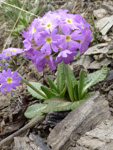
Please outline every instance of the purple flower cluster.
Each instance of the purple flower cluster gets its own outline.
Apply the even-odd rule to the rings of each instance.
[[[23,49],[15,48],[6,48],[8,49],[4,49],[2,52],[1,54],[0,52],[0,59],[4,60],[2,62],[5,64],[0,64],[0,66],[2,69],[2,73],[0,75],[0,91],[3,93],[10,92],[11,88],[15,89],[17,88],[15,87],[20,85],[19,82],[21,79],[21,77],[17,76],[17,71],[11,72],[11,69],[10,68],[6,69],[7,68],[6,66],[10,67],[9,66],[10,62],[9,62],[12,56],[16,56],[15,55],[23,53],[24,51]],[[5,71],[6,70],[8,71]]]
[[[81,54],[88,49],[88,46],[92,38],[90,29],[89,28],[89,24],[80,15],[70,14],[69,14],[67,10],[58,10],[58,12],[54,12],[50,11],[47,13],[41,18],[36,18],[31,24],[27,32],[25,31],[22,32],[22,36],[25,38],[23,42],[25,49],[13,48],[8,48],[4,50],[0,54],[0,59],[4,60],[5,62],[6,67],[10,61],[13,55],[14,56],[18,54],[24,53],[26,58],[31,60],[34,64],[34,65],[38,70],[39,72],[44,71],[44,68],[47,63],[52,71],[53,70],[55,69],[58,63],[65,62],[63,63],[68,64],[75,58],[73,57],[77,55],[77,51],[79,50]],[[3,93],[8,92],[12,89],[10,88],[16,89],[16,86],[19,86],[19,82],[22,78],[18,76],[16,71],[12,72],[11,73],[11,69],[3,69],[2,73],[0,75],[0,91]],[[2,66],[1,63],[0,66]]]
[[[77,54],[77,50],[79,50],[81,54],[88,49],[88,46],[92,38],[90,28],[89,30],[89,25],[85,20],[84,18],[77,14],[78,15],[73,14],[69,14],[67,10],[59,10],[58,12],[54,12],[50,11],[43,16],[42,18],[38,18],[33,21],[27,32],[23,31],[22,35],[25,39],[23,42],[25,48],[24,53],[25,51],[25,57],[31,60],[34,64],[38,71],[44,71],[44,66],[48,63],[51,70],[53,70],[56,68],[57,64],[61,62],[62,60],[65,64],[69,64],[74,58]]]
[[[21,79],[21,77],[17,76],[17,71],[14,71],[12,74],[10,67],[7,71],[7,73],[4,69],[2,72],[2,74],[0,74],[0,90],[2,93],[6,93],[6,89],[8,93],[9,91],[10,93],[11,88],[16,89],[15,85],[16,86],[19,86],[20,85],[19,82]]]

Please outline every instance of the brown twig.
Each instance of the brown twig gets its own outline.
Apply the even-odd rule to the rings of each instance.
[[[12,142],[14,137],[18,136],[25,132],[27,130],[31,128],[37,124],[38,123],[39,123],[44,120],[45,116],[43,116],[33,121],[31,121],[23,127],[17,131],[6,138],[1,141],[0,144],[0,148],[2,148],[2,147],[7,145]]]

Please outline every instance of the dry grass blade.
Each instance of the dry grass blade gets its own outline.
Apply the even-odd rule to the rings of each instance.
[[[23,7],[21,8],[18,7],[5,2],[1,1],[0,3],[2,3],[14,8],[18,9],[19,10],[27,13],[33,16],[37,17],[38,16],[30,12],[23,9]]]
[[[32,15],[36,16],[38,16],[23,9],[23,8],[26,2],[26,0],[24,0],[24,2],[22,8],[17,7],[8,3],[1,1],[1,3],[8,5],[12,7],[20,10],[20,12],[16,21],[12,29],[12,30],[9,35],[7,39],[5,45],[4,43],[3,51],[5,49],[8,42],[17,24],[22,12],[23,11]]]

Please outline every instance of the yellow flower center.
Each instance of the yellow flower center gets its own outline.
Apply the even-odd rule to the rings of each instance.
[[[66,19],[67,23],[70,23],[71,25],[72,21],[71,19],[67,19],[67,21]]]
[[[32,30],[32,34],[34,34],[36,30],[34,27]]]
[[[71,39],[69,35],[68,34],[65,38],[65,39],[68,43]]]
[[[46,28],[50,28],[51,26],[51,24],[49,22],[46,26]]]
[[[82,23],[81,22],[82,30],[84,27]]]
[[[5,56],[11,56],[11,54],[10,53],[6,53]]]
[[[12,78],[9,77],[6,79],[7,83],[11,83],[12,82]]]
[[[49,59],[51,57],[49,55],[45,55],[45,58]]]
[[[49,37],[47,37],[46,40],[47,43],[51,43],[52,39]]]
[[[10,50],[14,52],[17,50],[15,49]]]

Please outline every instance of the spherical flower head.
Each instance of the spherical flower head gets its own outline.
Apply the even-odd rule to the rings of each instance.
[[[17,88],[15,87],[20,85],[19,82],[21,79],[21,77],[17,76],[17,71],[11,72],[11,70],[9,67],[7,71],[3,70],[2,73],[1,75],[0,73],[0,84],[2,85],[1,88],[1,93],[3,89],[3,92],[5,88],[7,91],[8,92],[10,92],[11,88],[15,89]]]
[[[44,67],[48,62],[50,69],[52,69],[56,68],[56,64],[61,62],[62,61],[67,64],[71,61],[72,61],[77,52],[76,50],[79,49],[81,55],[83,50],[87,50],[90,42],[92,38],[90,29],[89,28],[89,24],[79,15],[71,14],[66,10],[58,10],[58,12],[54,12],[50,11],[40,18],[36,18],[31,24],[27,32],[23,31],[23,36],[25,39],[23,43],[24,43],[25,51],[25,57],[31,60],[39,71],[44,71]],[[56,54],[56,59],[54,60],[52,56],[55,52]],[[74,48],[74,50],[71,49]]]

